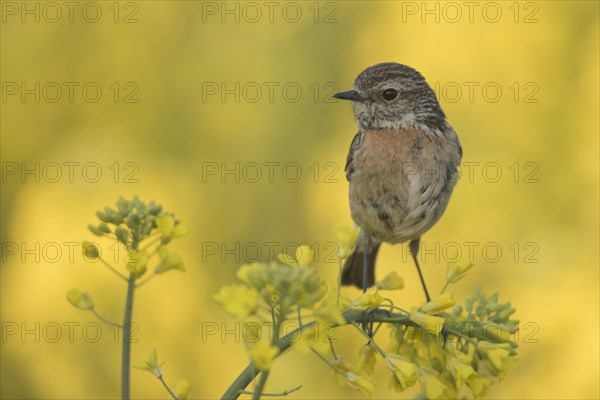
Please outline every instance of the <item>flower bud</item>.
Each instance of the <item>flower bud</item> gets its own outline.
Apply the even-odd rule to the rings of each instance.
[[[175,394],[178,400],[186,400],[190,391],[191,387],[190,383],[185,379],[180,379],[177,383],[174,390],[174,394]]]
[[[82,244],[82,253],[84,257],[85,258],[89,260],[94,260],[98,258],[99,258],[99,251],[96,245],[93,243],[87,241],[83,241]]]
[[[66,296],[67,300],[74,306],[81,309],[86,310],[91,310],[94,306],[93,300],[89,294],[78,289],[71,289]]]
[[[453,262],[448,263],[447,267],[446,280],[451,283],[455,283],[461,279],[466,275],[467,271],[473,268],[474,264],[471,262],[466,262],[459,261]]]
[[[436,298],[430,301],[421,307],[422,311],[429,314],[436,314],[441,312],[450,307],[454,306],[456,303],[451,293],[447,292],[442,294]]]
[[[119,227],[118,226],[115,230],[115,234],[118,240],[118,241],[127,246],[129,235],[128,231],[123,228]]]
[[[98,236],[102,236],[106,233],[105,232],[95,225],[90,224],[89,223],[88,228],[94,235]]]
[[[339,259],[344,259],[350,256],[353,252],[355,248],[358,237],[360,233],[360,227],[353,228],[347,227],[342,227],[337,230],[337,243],[338,249],[337,254]]]
[[[402,289],[404,286],[404,282],[403,278],[398,275],[394,270],[386,275],[383,279],[376,284],[377,288],[381,290],[389,290]]]
[[[102,211],[98,211],[97,210],[96,215],[101,221],[106,223],[111,222],[111,219],[108,214]]]

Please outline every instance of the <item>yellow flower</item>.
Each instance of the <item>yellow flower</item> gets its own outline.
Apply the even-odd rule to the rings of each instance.
[[[127,268],[134,276],[138,278],[142,276],[146,272],[147,268],[147,264],[149,259],[149,254],[147,250],[141,251],[133,250],[129,251],[128,259]]]
[[[82,244],[82,253],[84,257],[85,258],[89,260],[94,260],[98,258],[99,258],[99,250],[95,244],[87,241],[83,241]]]
[[[81,309],[86,310],[93,309],[94,305],[93,301],[91,297],[87,292],[83,292],[78,289],[71,289],[66,296],[67,300],[74,306]]]
[[[479,398],[485,396],[488,387],[489,387],[493,384],[493,380],[487,377],[482,376],[477,374],[472,374],[466,381],[466,383],[469,387],[473,393],[474,397]]]
[[[519,357],[515,355],[510,355],[511,344],[507,343],[493,343],[485,341],[480,341],[477,345],[477,350],[486,358],[482,362],[486,364],[488,369],[502,381],[506,376],[516,365],[519,359]]]
[[[390,341],[388,341],[384,348],[385,352],[393,353],[399,350],[399,343],[404,342],[404,332],[403,328],[399,328],[396,324],[389,324],[390,331],[389,334]]]
[[[133,367],[140,370],[150,372],[158,378],[162,376],[161,367],[164,363],[159,363],[157,357],[157,353],[155,347],[149,351],[147,359],[142,363],[137,363],[133,364]]]
[[[449,282],[454,283],[461,279],[465,276],[467,271],[471,269],[475,265],[471,262],[466,262],[459,260],[460,261],[452,262],[448,263],[447,268],[446,280]]]
[[[188,230],[186,226],[180,223],[176,225],[174,219],[172,215],[164,215],[164,216],[156,218],[155,221],[157,227],[161,233],[162,236],[166,238],[175,238],[183,236],[187,234]]]
[[[155,273],[161,273],[172,269],[176,269],[181,271],[185,271],[185,266],[184,268],[183,262],[180,256],[172,252],[169,252],[165,247],[161,247],[158,252],[159,256],[161,260],[155,270]]]
[[[309,246],[305,245],[297,246],[295,253],[295,257],[292,257],[286,254],[280,254],[276,257],[283,263],[292,266],[308,267],[312,263],[314,256],[314,252]]]
[[[358,237],[360,233],[360,227],[353,228],[347,227],[343,227],[338,229],[336,234],[337,238],[337,243],[338,249],[337,254],[339,259],[344,259],[350,256],[353,252],[355,248]]]
[[[258,295],[256,291],[241,284],[232,284],[221,288],[219,292],[213,296],[213,299],[222,305],[225,311],[237,318],[242,319],[255,313],[258,301]]]
[[[498,376],[500,381],[504,380],[504,379],[509,372],[514,368],[519,360],[519,356],[509,356],[503,360],[502,365],[498,372]]]
[[[191,388],[191,386],[189,382],[185,379],[180,379],[177,383],[174,390],[174,394],[175,394],[178,400],[186,400]]]
[[[443,399],[458,399],[458,393],[460,389],[455,386],[455,381],[451,375],[448,371],[444,371],[439,377],[441,382],[445,385],[444,394],[440,397]]]
[[[369,308],[375,308],[379,306],[383,302],[384,298],[379,294],[376,287],[372,287],[366,291],[366,292],[353,302],[351,308],[357,310],[365,310]]]
[[[439,334],[442,330],[445,319],[441,317],[434,316],[420,312],[412,312],[409,316],[410,320],[417,324],[420,328],[424,329],[429,332],[435,334]]]
[[[445,384],[436,377],[437,373],[432,370],[421,368],[419,371],[423,386],[424,386],[426,397],[429,399],[437,399],[441,397],[447,387]]]
[[[354,389],[362,391],[363,396],[370,397],[374,389],[375,385],[375,381],[371,378],[365,375],[359,375],[353,372],[347,372],[344,377],[348,385]]]
[[[440,295],[436,298],[430,301],[421,307],[421,311],[430,314],[437,314],[441,312],[450,307],[454,306],[456,303],[451,293],[447,292]]]
[[[333,364],[341,371],[345,373],[352,372],[356,372],[357,368],[351,363],[345,360],[343,357],[339,356],[335,356],[333,360]]]
[[[248,264],[244,264],[240,266],[236,274],[237,278],[241,280],[241,281],[245,283],[250,284],[250,278],[249,276],[251,272],[257,271],[259,263],[250,263]]]
[[[486,341],[479,341],[477,344],[477,350],[487,358],[496,369],[500,370],[505,359],[509,357],[510,353],[509,351],[510,347],[510,343],[493,343]]]
[[[377,350],[370,344],[366,344],[360,347],[359,354],[359,358],[357,364],[357,372],[366,372],[371,374],[374,372],[374,368],[376,361],[376,356]]]
[[[343,374],[336,374],[338,378],[340,385],[344,385],[344,383],[347,383],[346,378],[346,373],[353,373],[358,374],[357,367],[351,363],[347,361],[342,357],[335,354],[332,363],[338,372],[340,372]]]
[[[260,339],[250,350],[250,354],[255,366],[260,370],[264,371],[269,370],[275,357],[279,354],[279,348],[273,345],[266,339]]]
[[[448,363],[448,369],[451,374],[454,378],[456,383],[456,387],[460,388],[463,383],[472,375],[476,372],[470,364],[470,357],[466,354],[458,352],[455,357],[451,357]]]
[[[417,379],[417,369],[416,365],[397,354],[388,353],[385,358],[388,367],[394,374],[397,379],[393,382],[396,393],[414,385]]]
[[[403,278],[398,275],[394,270],[385,276],[382,280],[376,283],[376,287],[381,290],[391,290],[402,289],[404,286],[404,282]]]
[[[346,322],[337,304],[337,294],[335,290],[330,290],[321,302],[318,307],[314,313],[316,319],[320,321],[327,322],[332,322],[338,325],[342,325]]]
[[[395,374],[391,374],[390,381],[388,386],[390,389],[394,389],[395,393],[400,393],[404,391],[405,388],[402,385]]]
[[[314,257],[314,252],[309,246],[303,245],[298,247],[297,246],[295,253],[298,266],[305,267],[309,266],[312,262]]]

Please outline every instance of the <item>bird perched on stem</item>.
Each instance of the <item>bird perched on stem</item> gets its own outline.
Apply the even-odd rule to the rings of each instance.
[[[352,142],[347,159],[345,170],[349,185],[349,196],[352,218],[361,229],[355,252],[347,259],[343,268],[342,281],[343,285],[354,285],[365,290],[375,283],[375,261],[381,242],[394,244],[408,242],[427,300],[431,300],[418,262],[420,237],[439,220],[446,208],[457,179],[457,169],[462,157],[462,149],[457,135],[448,122],[434,92],[419,72],[408,66],[395,63],[383,63],[369,67],[358,75],[351,90],[335,94],[335,98],[351,101],[359,130]]]

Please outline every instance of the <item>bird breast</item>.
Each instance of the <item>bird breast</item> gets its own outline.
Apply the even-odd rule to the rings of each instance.
[[[353,219],[365,232],[377,240],[392,243],[398,243],[418,238],[438,221],[445,209],[455,183],[457,166],[460,161],[460,147],[454,131],[433,130],[425,126],[419,128],[399,130],[362,131],[359,142],[351,151],[346,171],[350,186],[350,204]]]

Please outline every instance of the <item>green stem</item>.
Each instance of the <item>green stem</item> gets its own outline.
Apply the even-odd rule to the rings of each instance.
[[[385,358],[387,353],[375,342],[374,338],[370,336],[362,329],[355,323],[352,323],[352,327],[353,326],[366,338],[372,343],[375,348],[381,355],[381,356]]]
[[[338,276],[337,295],[337,306],[339,309],[340,299],[342,272],[342,262],[343,262],[342,258],[338,258]]]
[[[284,392],[276,393],[263,393],[262,396],[280,397],[289,395],[289,394],[299,390],[302,388],[302,385],[299,386],[282,391]],[[240,394],[244,394],[251,395],[255,393],[253,392],[252,392],[243,390],[238,393]]]
[[[178,400],[178,398],[177,397],[169,387],[165,381],[162,375],[161,374],[158,378],[168,392],[173,398],[173,399]]]
[[[276,318],[275,314],[275,310],[273,306],[271,309],[272,310],[273,332],[272,344],[275,344],[279,337],[280,326],[285,318],[287,313],[287,308],[281,307],[279,314]],[[264,390],[265,385],[270,372],[270,370],[261,371],[261,375],[259,381],[253,394],[253,400],[259,400]]]
[[[95,308],[91,308],[91,310],[96,316],[98,318],[102,321],[110,325],[115,326],[119,328],[123,328],[118,323],[114,322],[111,321],[105,318],[96,311]]]
[[[410,313],[402,308],[394,305],[391,299],[387,298],[384,298],[384,302],[390,303],[385,306],[389,307],[390,311],[395,310],[397,310],[407,315],[411,314]],[[382,305],[383,307],[383,302]],[[381,306],[380,308],[382,308]]]
[[[100,257],[99,256],[99,260],[113,272],[119,276],[121,278],[127,281],[128,279],[128,278],[113,267],[110,264]]]
[[[341,375],[341,376],[345,376],[345,373],[343,372],[332,363],[329,361],[322,355],[317,351],[315,349],[311,348],[311,351],[319,358],[337,373]]]
[[[153,272],[151,273],[138,283],[136,284],[136,288],[138,288],[144,285],[154,278],[155,276],[156,278],[156,273]]]
[[[123,327],[122,365],[122,389],[121,396],[123,400],[129,400],[130,396],[130,367],[131,363],[130,359],[131,355],[131,331],[132,311],[136,277],[131,273],[128,282]]]
[[[302,323],[301,308],[299,304],[297,307],[297,315],[299,326],[301,326],[304,324]]]
[[[259,381],[255,390],[253,394],[253,400],[258,400],[262,394],[267,379],[270,371],[266,370],[261,372],[261,375]]]
[[[450,282],[448,281],[447,280],[440,293],[441,294],[443,294],[446,289],[449,285]]]

